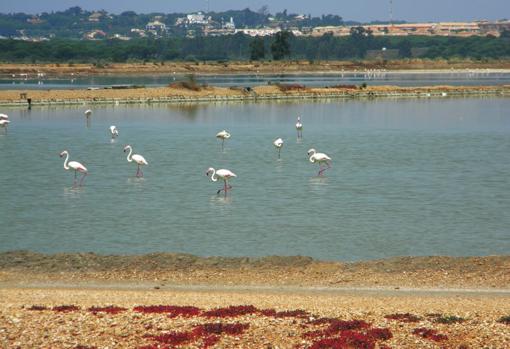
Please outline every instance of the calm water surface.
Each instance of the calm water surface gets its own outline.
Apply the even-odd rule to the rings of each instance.
[[[510,84],[510,73],[500,72],[486,72],[482,70],[474,72],[458,71],[433,73],[392,72],[319,74],[293,74],[261,75],[246,74],[224,75],[197,75],[196,79],[200,83],[216,86],[254,86],[265,85],[269,83],[300,84],[311,87],[320,87],[338,85],[359,85],[365,82],[370,85],[423,86],[450,85],[497,85]],[[102,87],[116,85],[142,85],[151,87],[166,86],[170,83],[185,79],[181,74],[162,74],[146,76],[98,76],[56,79],[37,79],[34,75],[25,79],[0,77],[0,89],[83,89],[91,87]]]
[[[258,104],[210,104],[186,106],[95,107],[90,126],[86,124],[82,108],[7,110],[12,122],[7,135],[0,131],[0,251],[27,249],[44,252],[91,251],[106,254],[129,254],[162,251],[225,256],[307,255],[322,259],[345,260],[369,259],[399,255],[475,255],[508,254],[510,248],[510,99],[463,99],[340,101],[328,103]],[[72,159],[85,163],[90,172],[82,189],[72,189],[72,173],[64,171],[58,152],[68,148]],[[215,195],[220,183],[213,183],[204,174],[209,166],[232,169],[237,175],[230,198]],[[323,178],[316,177],[318,166],[309,162],[306,153],[311,146],[330,155],[334,162]],[[136,165],[127,162],[122,149],[128,143],[148,160],[144,179],[134,179]],[[214,135],[225,127],[233,134],[223,153]],[[294,126],[296,115],[303,115],[304,140],[297,142]],[[271,142],[279,136],[285,139],[281,162]],[[107,129],[113,123],[120,129],[120,138],[112,144]]]

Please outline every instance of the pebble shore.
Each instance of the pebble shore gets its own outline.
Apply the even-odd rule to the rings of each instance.
[[[275,257],[253,258],[198,257],[184,254],[154,254],[139,256],[102,256],[88,253],[48,255],[24,251],[0,253],[0,348],[331,348],[508,348],[510,343],[510,304],[510,256],[474,257],[404,257],[351,263],[317,261],[307,257]]]

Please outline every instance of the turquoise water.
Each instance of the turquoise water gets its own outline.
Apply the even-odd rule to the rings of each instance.
[[[339,101],[326,103],[224,104],[202,104],[190,106],[148,106],[95,108],[88,128],[82,111],[87,107],[3,111],[11,116],[11,125],[6,136],[0,128],[0,251],[27,249],[44,252],[91,251],[106,254],[129,254],[159,251],[228,256],[300,255],[333,260],[359,260],[401,255],[475,255],[508,254],[510,248],[510,99],[482,99]],[[72,172],[66,172],[58,155],[64,149],[70,150],[70,159],[83,162],[90,172],[82,189],[72,189]],[[209,166],[230,169],[238,175],[227,198],[215,194],[221,183],[212,183],[204,173]],[[322,179],[316,176],[318,165],[308,163],[307,150],[312,147],[333,157],[333,166]],[[144,179],[134,179],[136,165],[127,162],[122,149],[128,143],[149,162]],[[223,152],[215,134],[224,128],[233,133]],[[304,140],[297,142],[294,126],[297,114],[303,116]],[[281,162],[271,142],[279,136],[285,139]],[[109,139],[108,128],[112,123],[119,127],[120,137],[114,144]]]

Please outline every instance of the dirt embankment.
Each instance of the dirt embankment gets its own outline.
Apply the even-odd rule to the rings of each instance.
[[[49,76],[78,76],[103,75],[183,74],[246,74],[323,73],[350,72],[372,70],[400,71],[411,70],[423,70],[427,71],[442,70],[488,69],[501,70],[510,70],[510,60],[495,60],[486,62],[467,60],[427,60],[417,59],[415,60],[376,61],[283,61],[261,62],[240,61],[224,62],[190,62],[136,63],[115,63],[98,66],[91,64],[0,64],[0,77],[12,76],[12,74],[25,74],[36,75],[41,72]]]

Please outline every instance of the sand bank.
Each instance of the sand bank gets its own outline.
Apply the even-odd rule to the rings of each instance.
[[[15,107],[28,107],[28,97],[33,106],[58,105],[84,105],[150,103],[183,103],[206,102],[242,102],[265,101],[346,99],[360,98],[364,99],[387,98],[433,98],[483,96],[510,96],[510,86],[445,86],[423,87],[372,86],[365,88],[359,88],[355,86],[340,86],[325,88],[309,88],[297,85],[282,85],[260,86],[252,88],[226,88],[209,86],[205,87],[188,88],[176,84],[168,87],[148,88],[111,89],[87,90],[30,90],[26,91],[10,90],[0,91],[0,105]]]

